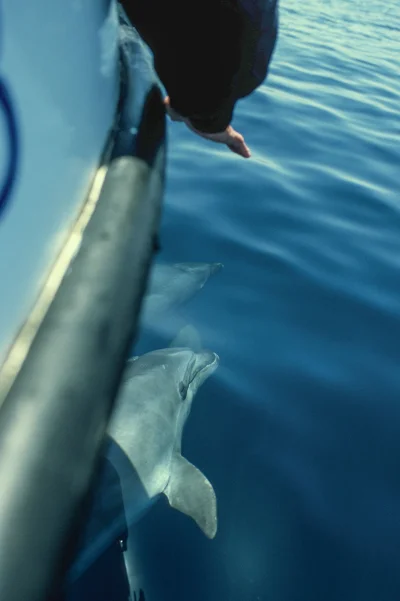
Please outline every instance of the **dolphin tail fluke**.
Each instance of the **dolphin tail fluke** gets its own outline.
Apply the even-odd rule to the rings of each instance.
[[[216,498],[214,490],[212,486],[205,476],[193,465],[180,455],[176,453],[171,465],[171,473],[169,483],[165,492],[169,502],[172,507],[189,516],[194,520],[207,537],[211,539],[215,537],[217,529],[217,521]]]
[[[134,601],[145,601],[145,598],[144,593],[142,589],[140,589],[139,594],[139,599],[137,599],[136,592],[135,590],[134,592]]]

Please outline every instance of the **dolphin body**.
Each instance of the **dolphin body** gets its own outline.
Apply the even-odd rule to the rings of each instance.
[[[186,263],[164,264],[159,263],[154,265],[150,274],[148,290],[143,302],[142,321],[146,322],[161,313],[165,312],[174,306],[180,305],[188,300],[205,285],[210,276],[218,272],[222,267],[222,263]]]
[[[184,425],[190,412],[193,399],[200,386],[217,368],[220,358],[211,351],[194,352],[188,348],[169,348],[151,352],[129,361],[125,370],[121,387],[108,431],[109,436],[104,457],[118,475],[118,484],[108,478],[103,486],[97,488],[91,513],[80,552],[70,570],[68,581],[74,582],[106,548],[134,523],[164,494],[172,507],[191,517],[198,525],[207,537],[214,538],[217,528],[216,496],[212,486],[205,476],[180,453]]]

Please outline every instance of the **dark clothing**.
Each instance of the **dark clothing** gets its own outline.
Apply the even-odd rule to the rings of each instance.
[[[155,69],[170,98],[171,107],[183,116],[188,117],[195,128],[206,133],[222,132],[232,120],[234,107],[237,100],[249,94],[262,83],[266,76],[276,41],[278,28],[278,0],[170,0],[120,0],[132,23],[153,52]]]

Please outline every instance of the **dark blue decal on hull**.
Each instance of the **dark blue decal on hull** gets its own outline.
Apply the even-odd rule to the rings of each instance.
[[[10,197],[16,178],[18,163],[18,136],[17,125],[11,99],[5,83],[0,78],[0,110],[5,121],[5,137],[1,142],[5,147],[5,155],[7,163],[2,180],[0,180],[0,217]]]
[[[4,170],[0,178],[0,217],[10,197],[16,177],[18,162],[18,130],[14,111],[9,91],[4,80],[0,76],[0,120],[2,114],[5,121],[5,134],[4,139],[0,139],[0,144],[4,145],[6,165]],[[2,8],[0,2],[0,52],[1,54],[3,41],[2,28]]]

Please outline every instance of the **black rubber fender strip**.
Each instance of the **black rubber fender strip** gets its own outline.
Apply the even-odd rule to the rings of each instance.
[[[0,410],[0,598],[9,601],[44,601],[54,591],[54,581],[62,580],[66,546],[91,484],[123,368],[134,340],[141,303],[153,252],[154,240],[159,227],[164,181],[165,157],[165,127],[160,93],[153,88],[145,105],[141,128],[159,132],[142,145],[142,158],[127,156],[117,157],[110,164],[96,208],[84,234],[81,246],[40,327],[19,373]]]

